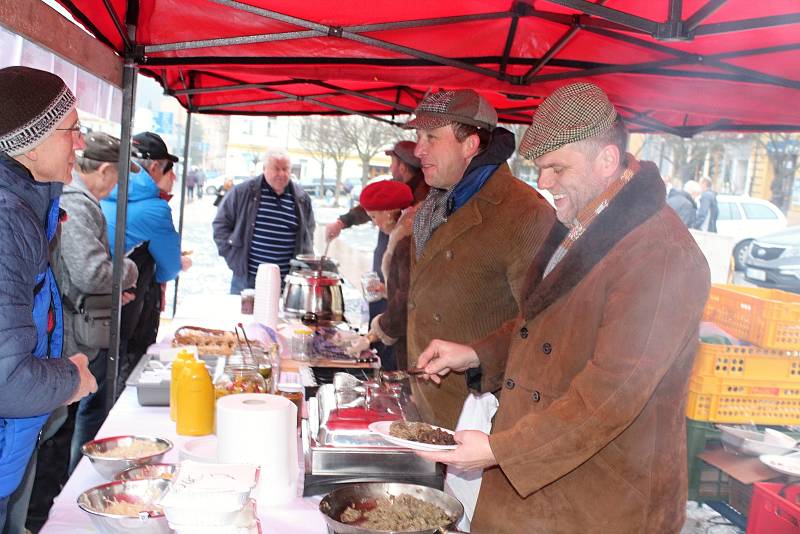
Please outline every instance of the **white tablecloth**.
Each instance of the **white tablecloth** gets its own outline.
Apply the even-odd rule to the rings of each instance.
[[[172,441],[175,446],[164,458],[164,462],[178,463],[178,450],[181,444],[192,438],[176,435],[174,422],[170,421],[167,407],[143,407],[138,404],[135,388],[126,388],[99,432],[98,438],[131,433],[164,437]],[[76,505],[77,496],[87,489],[108,482],[94,470],[88,459],[83,458],[61,493],[56,499],[47,522],[41,530],[41,534],[62,534],[89,533],[95,531],[87,514]],[[324,520],[318,509],[319,497],[303,498],[299,497],[288,505],[278,508],[259,507],[258,511],[264,533],[327,534],[327,529]],[[302,483],[297,491],[302,493]]]

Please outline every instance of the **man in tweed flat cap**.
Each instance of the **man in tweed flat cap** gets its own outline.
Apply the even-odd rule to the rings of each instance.
[[[414,220],[407,325],[409,366],[414,368],[420,353],[433,339],[442,338],[468,344],[485,336],[518,313],[526,270],[555,222],[553,210],[535,190],[513,176],[506,162],[515,149],[514,134],[497,125],[497,114],[490,104],[474,90],[451,90],[431,93],[417,107],[414,118],[405,127],[416,129],[417,143],[414,153],[420,160],[425,180],[431,189],[419,206]],[[451,376],[438,385],[419,381],[411,381],[415,400],[425,421],[453,429],[469,392],[463,377]]]
[[[561,532],[678,533],[684,522],[687,487],[684,402],[698,336],[698,325],[709,288],[709,271],[705,259],[679,218],[665,203],[665,188],[654,163],[637,161],[625,151],[627,134],[621,117],[599,86],[580,82],[560,88],[542,103],[523,139],[520,152],[540,168],[539,185],[553,194],[560,223],[547,239],[558,248],[552,256],[541,254],[534,260],[520,316],[472,347],[442,343],[429,347],[418,361],[436,382],[447,371],[480,372],[481,391],[500,392],[500,405],[490,435],[470,431],[455,435],[460,447],[445,453],[421,453],[428,458],[461,467],[485,467],[473,525],[476,532]]]
[[[19,485],[35,447],[41,429],[51,412],[60,406],[74,402],[96,389],[95,379],[89,371],[87,358],[83,353],[62,358],[63,329],[60,296],[50,264],[50,252],[54,244],[60,217],[59,200],[62,185],[69,182],[76,149],[83,147],[74,96],[59,77],[50,73],[26,67],[0,68],[0,225],[0,371],[0,528],[5,524],[9,497]]]

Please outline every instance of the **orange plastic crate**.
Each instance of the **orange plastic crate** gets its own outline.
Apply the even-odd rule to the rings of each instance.
[[[691,377],[689,390],[696,393],[719,395],[733,395],[751,397],[794,399],[800,400],[800,382],[789,382],[773,380],[755,380],[736,377],[732,378],[699,375]]]
[[[752,346],[743,346],[701,343],[700,342],[693,367],[692,376],[711,376],[725,378],[737,378],[785,381],[790,382],[795,381],[800,382],[800,350],[792,351],[768,349]]]
[[[728,285],[715,285],[711,289],[704,313],[704,320],[713,322],[736,337],[766,348],[775,349],[800,350],[800,295],[779,290]]]
[[[686,413],[687,417],[699,421],[705,421],[717,423],[737,423],[775,425],[795,425],[800,424],[800,397],[794,398],[783,398],[776,396],[749,396],[737,394],[718,394],[690,391],[688,392]]]

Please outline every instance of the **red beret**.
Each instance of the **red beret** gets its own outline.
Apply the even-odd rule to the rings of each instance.
[[[367,211],[379,211],[405,209],[413,204],[413,194],[411,188],[404,183],[392,180],[384,180],[370,184],[364,188],[359,198],[360,205]]]

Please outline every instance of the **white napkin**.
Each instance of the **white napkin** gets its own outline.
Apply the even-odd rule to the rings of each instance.
[[[476,505],[481,483],[483,470],[462,470],[448,465],[444,486],[445,492],[459,500],[464,507],[464,515],[458,525],[459,530],[469,531],[471,522]],[[479,396],[471,394],[466,399],[455,430],[477,430],[489,434],[491,430],[491,421],[498,408],[499,403],[496,397],[490,393],[486,393]]]

